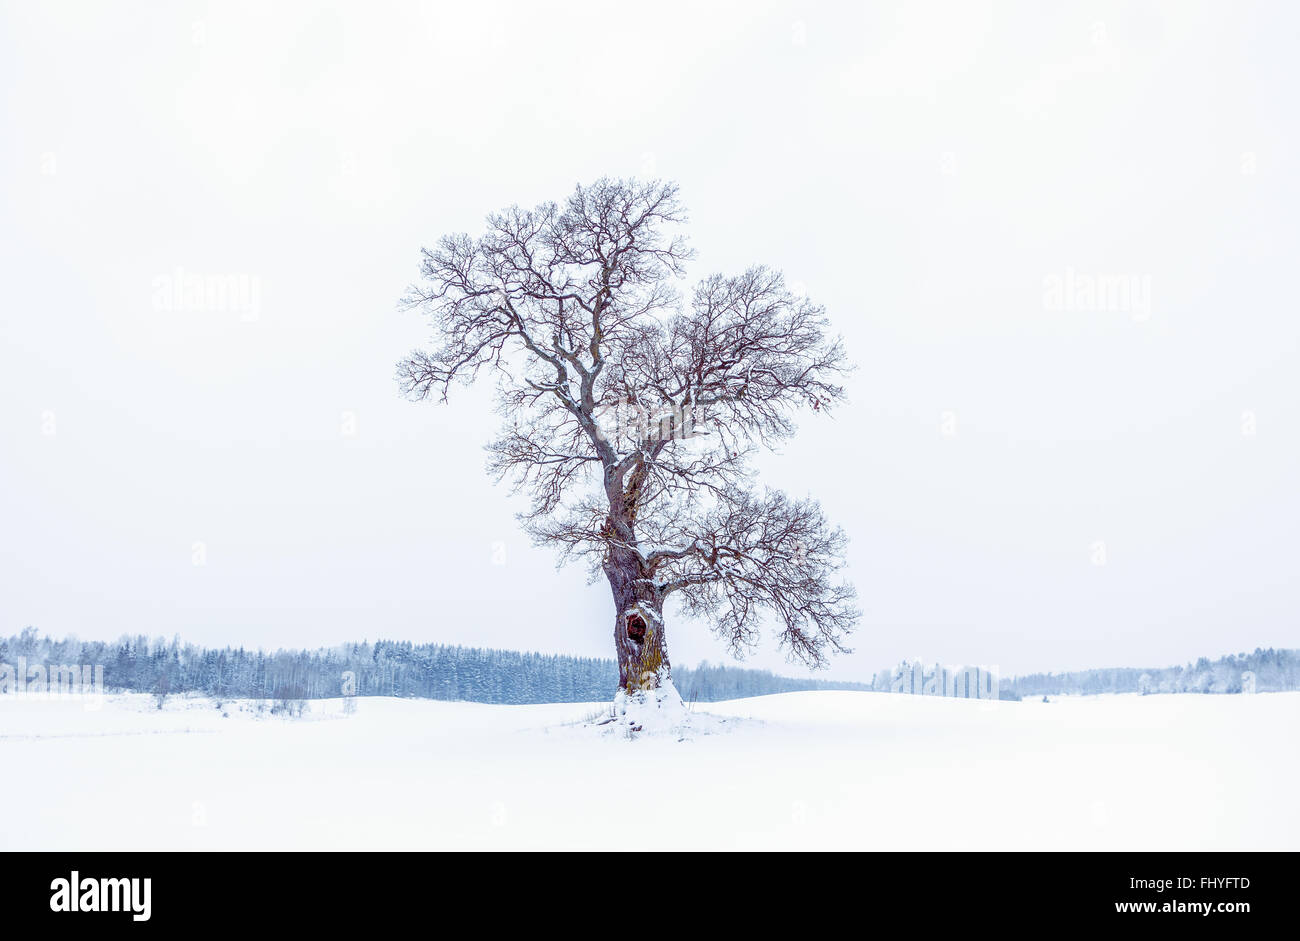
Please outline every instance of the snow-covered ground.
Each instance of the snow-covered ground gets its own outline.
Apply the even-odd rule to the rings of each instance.
[[[808,692],[697,706],[686,732],[628,739],[579,723],[609,707],[597,705],[502,706],[367,697],[346,717],[340,701],[313,702],[301,720],[258,715],[251,703],[226,704],[226,718],[207,699],[172,697],[159,712],[147,696],[112,696],[92,711],[80,700],[0,699],[0,849],[206,849],[665,848],[1010,849],[1300,849],[1300,694],[1113,696],[1010,703],[849,692]]]

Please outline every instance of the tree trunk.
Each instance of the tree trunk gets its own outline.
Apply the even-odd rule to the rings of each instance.
[[[654,588],[652,580],[644,575],[640,558],[633,551],[613,550],[603,566],[611,587],[615,609],[614,637],[619,670],[619,689],[623,692],[653,691],[670,682],[670,666],[664,634],[663,603]]]

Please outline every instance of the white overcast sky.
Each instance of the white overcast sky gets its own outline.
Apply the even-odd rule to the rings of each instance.
[[[858,365],[847,406],[830,421],[811,421],[766,468],[770,483],[818,498],[851,537],[849,560],[866,618],[828,677],[859,679],[902,657],[999,664],[1004,672],[1167,663],[1264,646],[1299,646],[1300,350],[1296,8],[1238,3],[921,4],[703,3],[223,3],[2,3],[0,12],[0,634],[31,626],[58,636],[174,635],[207,645],[313,646],[381,637],[612,656],[609,590],[527,544],[506,491],[485,478],[483,445],[496,427],[485,391],[458,394],[450,407],[403,402],[392,379],[394,363],[428,335],[417,316],[396,311],[422,246],[448,231],[478,231],[486,211],[558,198],[603,174],[675,178],[690,212],[696,276],[769,262],[824,303]],[[258,304],[166,309],[156,295],[175,275],[243,277]],[[726,656],[704,626],[672,620],[667,643],[679,664]],[[1104,276],[1139,288],[1113,304],[1056,301]],[[796,673],[770,645],[748,663]]]

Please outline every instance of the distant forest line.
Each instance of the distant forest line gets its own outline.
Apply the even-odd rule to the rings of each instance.
[[[0,639],[0,663],[13,664],[21,656],[29,663],[104,665],[104,685],[109,691],[202,693],[214,698],[309,699],[339,697],[349,676],[354,695],[450,700],[500,704],[609,701],[619,684],[614,660],[383,640],[311,650],[279,650],[272,652],[234,648],[211,649],[142,635],[126,636],[112,642],[54,640],[29,627],[18,635]],[[685,700],[706,702],[804,690],[871,690],[870,684],[790,678],[764,671],[704,663],[694,668],[674,666],[672,680]]]
[[[1037,673],[1002,681],[1002,691],[1012,693],[1012,698],[1044,695],[1120,693],[1130,692],[1234,694],[1243,692],[1243,672],[1255,674],[1255,692],[1290,691],[1300,689],[1300,649],[1257,648],[1251,653],[1243,652],[1224,656],[1212,661],[1204,657],[1185,665],[1162,668],[1112,668],[1060,673]]]
[[[617,687],[617,670],[613,660],[401,641],[360,642],[310,650],[215,649],[142,635],[124,636],[115,641],[54,640],[29,627],[17,635],[0,639],[0,664],[15,664],[18,659],[50,665],[104,665],[104,684],[110,691],[200,693],[216,698],[281,699],[332,698],[343,694],[345,678],[350,676],[354,695],[438,699],[503,704],[606,701]],[[1242,673],[1254,673],[1256,692],[1300,690],[1300,649],[1260,649],[1164,668],[1111,668],[1002,678],[1002,699],[1049,695],[1149,692],[1227,694],[1243,692]],[[695,667],[674,666],[672,679],[685,700],[705,702],[808,690],[880,690],[887,687],[883,673],[873,684],[786,677],[768,671],[705,663]]]

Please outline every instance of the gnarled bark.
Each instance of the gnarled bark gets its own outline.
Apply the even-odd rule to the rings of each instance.
[[[614,638],[619,671],[619,689],[631,692],[657,689],[670,680],[670,663],[667,651],[663,613],[663,600],[651,579],[646,576],[643,563],[635,551],[611,551],[604,565],[604,570],[611,587],[615,611]]]

